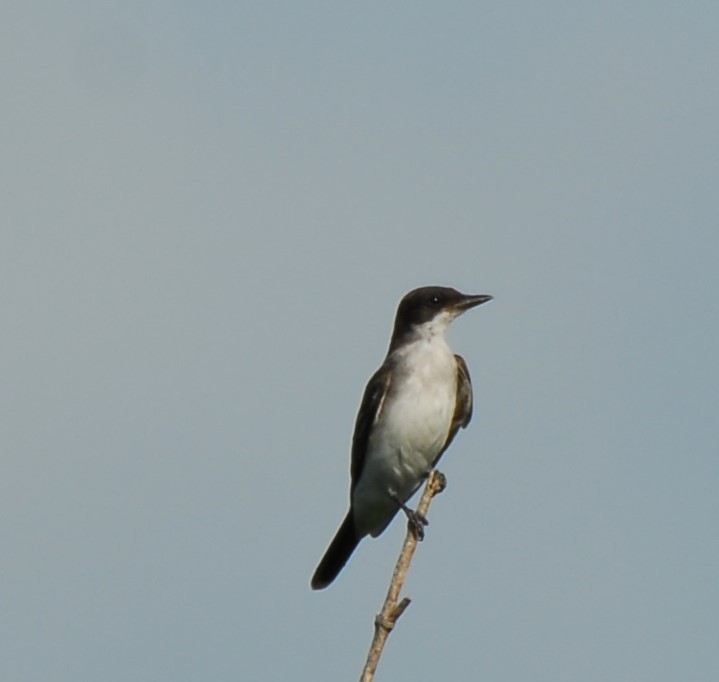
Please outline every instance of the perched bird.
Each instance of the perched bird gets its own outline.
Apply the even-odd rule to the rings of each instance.
[[[493,299],[488,295],[465,295],[452,288],[432,286],[415,289],[405,295],[398,307],[389,349],[384,362],[367,384],[356,421],[351,450],[351,486],[349,511],[312,577],[312,589],[324,589],[335,579],[362,538],[367,535],[377,537],[383,532],[400,509],[404,511],[415,534],[421,539],[426,520],[406,505],[451,443],[460,427],[467,427],[472,415],[472,387],[466,363],[449,348],[445,336],[448,325],[465,311]]]

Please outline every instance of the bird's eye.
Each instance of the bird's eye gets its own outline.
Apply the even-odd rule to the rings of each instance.
[[[429,305],[432,307],[436,308],[440,306],[441,302],[440,297],[436,295],[432,295],[429,299]]]

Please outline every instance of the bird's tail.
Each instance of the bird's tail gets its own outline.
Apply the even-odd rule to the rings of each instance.
[[[312,589],[322,589],[331,584],[345,565],[361,539],[356,532],[352,516],[352,510],[350,509],[314,573],[311,582]]]

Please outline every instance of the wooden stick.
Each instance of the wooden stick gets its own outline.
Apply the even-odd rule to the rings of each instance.
[[[371,682],[374,678],[375,671],[387,639],[399,618],[412,601],[406,597],[399,600],[399,596],[403,586],[418,540],[413,530],[409,527],[395,568],[386,598],[380,613],[375,617],[374,634],[360,682]],[[446,477],[440,472],[434,469],[430,474],[417,509],[417,513],[426,518],[429,507],[433,497],[443,491],[446,485]]]

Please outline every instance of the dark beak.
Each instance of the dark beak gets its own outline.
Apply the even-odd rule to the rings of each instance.
[[[462,312],[487,302],[494,298],[490,295],[465,295],[462,300],[457,303],[455,307]]]

